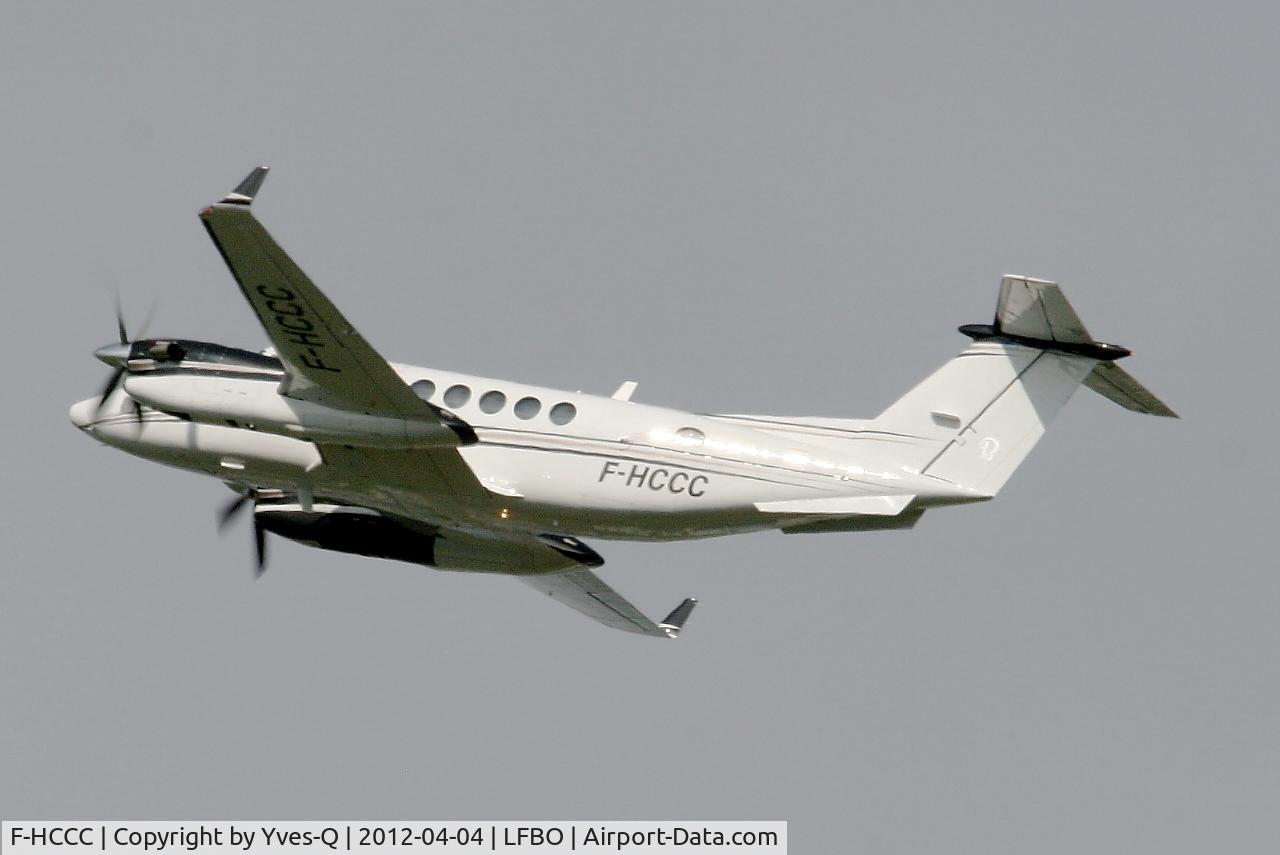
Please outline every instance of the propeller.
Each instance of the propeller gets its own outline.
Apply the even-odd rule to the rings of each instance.
[[[107,400],[119,385],[126,371],[126,367],[122,365],[113,370],[99,397],[98,410],[100,411],[105,404]]]
[[[234,498],[222,507],[218,514],[218,527],[219,533],[225,531],[235,517],[247,507],[252,507],[256,509],[257,499],[256,491],[248,490]],[[267,563],[266,536],[266,531],[255,513],[253,520],[253,535],[255,547],[255,577],[261,577],[265,571]]]
[[[117,294],[115,302],[115,314],[117,325],[118,345],[109,345],[95,351],[95,355],[104,362],[115,367],[104,386],[99,398],[98,408],[100,412],[108,399],[118,388],[127,371],[127,361],[131,347],[131,341],[128,334],[121,303]],[[139,330],[139,338],[143,337],[155,314],[156,305],[154,301]],[[141,404],[131,399],[135,420],[139,425],[142,420]]]
[[[128,344],[130,340],[128,336],[121,303],[118,294],[115,300],[115,310],[119,340],[121,344]]]

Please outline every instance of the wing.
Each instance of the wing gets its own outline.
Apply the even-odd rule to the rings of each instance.
[[[281,248],[251,213],[250,206],[268,171],[261,166],[249,174],[233,192],[201,212],[200,218],[275,348],[287,371],[280,393],[293,398],[364,413],[447,424],[466,442],[469,430],[419,398]]]
[[[686,599],[661,622],[656,624],[589,570],[574,569],[551,574],[534,576],[522,576],[521,580],[535,589],[609,627],[629,632],[659,637],[676,638],[696,604],[693,598]]]

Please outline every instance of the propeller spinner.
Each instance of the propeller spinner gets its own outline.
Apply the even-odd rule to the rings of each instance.
[[[120,302],[117,298],[115,309],[117,325],[118,342],[106,345],[94,351],[95,357],[113,369],[99,397],[98,408],[100,411],[110,396],[117,390],[127,371],[127,365],[133,346],[129,337]],[[140,424],[142,420],[141,404],[132,400],[135,421]],[[154,313],[154,304],[139,331],[141,335],[149,325]]]

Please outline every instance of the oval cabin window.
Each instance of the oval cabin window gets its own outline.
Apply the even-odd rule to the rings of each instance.
[[[470,388],[460,383],[449,388],[444,395],[443,400],[446,405],[452,408],[457,408],[463,406],[470,400],[471,394]]]
[[[537,398],[531,397],[526,397],[519,400],[514,407],[514,411],[517,417],[523,420],[528,420],[534,418],[539,412],[541,408],[541,403]]]
[[[419,398],[429,401],[436,391],[436,387],[433,381],[427,379],[423,379],[413,383],[411,388]]]
[[[571,404],[564,401],[553,406],[549,413],[550,420],[557,425],[565,425],[572,421],[576,415],[576,408]]]

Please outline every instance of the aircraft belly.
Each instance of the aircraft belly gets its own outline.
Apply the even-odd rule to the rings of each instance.
[[[747,508],[759,501],[818,497],[837,490],[838,484],[802,475],[689,455],[648,457],[625,448],[587,452],[481,445],[464,448],[459,452],[480,482],[495,494],[535,504],[587,508],[592,510],[661,513],[693,513]]]
[[[297,485],[305,480],[308,472],[322,463],[314,445],[297,440],[238,429],[179,420],[163,414],[148,413],[140,424],[128,418],[94,426],[95,436],[105,443],[140,457],[170,466],[213,475],[231,480],[251,479]]]
[[[248,485],[308,491],[313,495],[338,499],[343,502],[441,524],[490,525],[497,519],[484,494],[480,504],[460,503],[446,482],[403,464],[402,456],[368,449],[352,450],[350,456],[331,454],[332,460],[325,460],[313,443],[250,430],[184,421],[162,414],[148,412],[140,426],[128,415],[95,426],[94,435],[104,443],[153,462]]]
[[[307,491],[315,495],[437,525],[498,531],[552,532],[615,540],[668,541],[709,537],[776,528],[783,520],[779,514],[760,513],[757,503],[818,499],[841,491],[807,475],[740,466],[741,471],[728,471],[734,464],[688,455],[676,459],[646,459],[636,454],[582,453],[496,446],[472,446],[457,452],[432,453],[316,445],[309,442],[237,428],[188,422],[149,412],[141,427],[126,419],[96,428],[100,440],[155,462],[245,484]]]
[[[522,510],[524,521],[535,523],[539,531],[557,531],[581,537],[609,540],[663,542],[697,539],[764,530],[776,527],[777,521],[745,509],[671,514],[621,510],[551,507],[528,507]]]
[[[509,512],[509,523],[544,531],[562,531],[585,537],[637,540],[680,540],[775,528],[779,517],[760,513],[753,504],[762,501],[820,497],[832,494],[816,486],[782,480],[783,476],[762,471],[739,475],[691,454],[675,462],[665,459],[646,459],[623,448],[616,454],[556,451],[488,445],[463,448],[460,453],[479,480]]]

